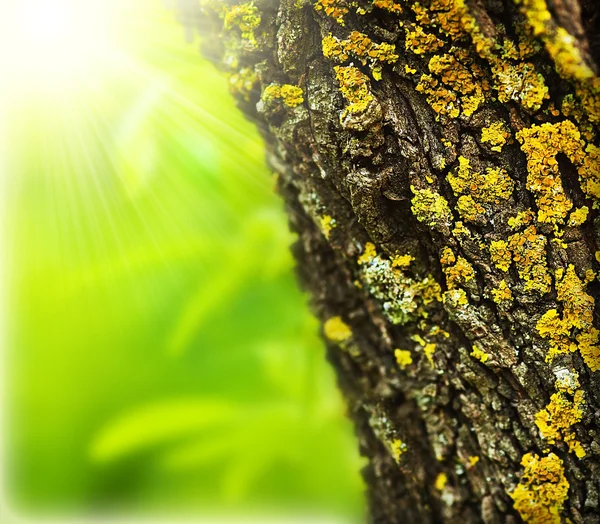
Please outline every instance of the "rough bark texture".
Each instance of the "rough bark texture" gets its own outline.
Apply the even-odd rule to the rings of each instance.
[[[372,521],[384,523],[474,522],[600,522],[600,408],[598,328],[600,223],[596,207],[600,192],[598,129],[600,121],[600,6],[593,0],[423,0],[421,4],[400,0],[266,0],[226,5],[209,1],[201,7],[194,1],[182,1],[179,15],[191,34],[198,28],[204,53],[229,72],[232,90],[243,110],[259,125],[298,241],[294,247],[301,282],[313,297],[314,310],[323,322],[329,355],[355,423],[362,453],[370,460],[365,472]]]

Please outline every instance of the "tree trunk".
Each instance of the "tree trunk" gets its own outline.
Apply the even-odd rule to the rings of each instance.
[[[335,368],[368,465],[365,471],[372,522],[387,523],[474,522],[600,523],[600,372],[599,320],[600,220],[597,209],[600,196],[600,92],[599,65],[600,6],[593,0],[368,0],[264,0],[234,5],[209,0],[202,5],[186,0],[180,2],[180,17],[191,35],[198,28],[205,53],[229,72],[232,91],[245,113],[258,124],[298,241],[293,248],[302,285],[311,293],[314,311],[323,322],[329,358]]]

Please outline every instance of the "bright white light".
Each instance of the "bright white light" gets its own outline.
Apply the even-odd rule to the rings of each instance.
[[[111,49],[110,2],[99,0],[13,0],[3,9],[2,36],[3,71],[10,76],[25,74],[31,81],[34,76],[40,81],[53,83],[60,80],[71,79],[85,70],[89,70],[92,63],[107,56]]]

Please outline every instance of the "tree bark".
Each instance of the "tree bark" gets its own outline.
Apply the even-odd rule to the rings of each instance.
[[[411,523],[600,522],[600,409],[598,323],[600,252],[600,152],[597,148],[600,117],[600,7],[595,0],[364,0],[265,0],[239,4],[179,1],[179,14],[190,35],[198,29],[204,53],[229,72],[233,95],[264,136],[268,157],[298,240],[293,249],[302,285],[311,293],[313,309],[323,323],[329,359],[336,370],[368,467],[364,470],[372,523]]]

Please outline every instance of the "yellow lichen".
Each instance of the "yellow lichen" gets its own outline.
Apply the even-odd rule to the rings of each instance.
[[[508,237],[508,246],[511,252],[520,277],[525,282],[524,291],[536,291],[542,294],[549,292],[551,285],[551,277],[548,271],[546,256],[546,250],[547,238],[543,235],[538,235],[535,226],[529,226],[521,233],[516,233]]]
[[[435,489],[439,491],[443,491],[447,483],[448,479],[447,475],[444,473],[439,473],[435,480],[434,485]]]
[[[451,250],[449,248],[445,248],[444,252],[442,253],[441,262],[444,266],[443,270],[446,276],[446,280],[448,289],[453,289],[460,286],[466,286],[469,282],[473,280],[475,276],[475,272],[472,266],[466,259],[461,256],[455,257]]]
[[[409,267],[411,262],[415,260],[415,258],[408,254],[404,254],[406,255],[396,255],[392,260],[392,267],[394,268],[398,267],[399,268],[407,268]]]
[[[473,357],[484,363],[488,360],[489,360],[490,356],[482,350],[482,349],[475,345],[473,345],[473,348],[471,354]]]
[[[364,249],[363,253],[358,259],[358,264],[366,264],[372,262],[374,258],[377,254],[375,245],[371,242],[367,242]]]
[[[511,254],[508,248],[508,243],[502,239],[497,241],[491,241],[489,249],[491,260],[494,265],[499,269],[505,272],[509,270],[511,263]]]
[[[447,305],[454,308],[460,307],[468,305],[468,299],[466,293],[462,288],[455,289],[449,290],[443,293],[442,297],[444,305]]]
[[[566,392],[558,391],[552,395],[549,403],[546,407],[536,414],[535,421],[541,435],[549,444],[553,444],[558,440],[564,440],[569,447],[570,451],[575,453],[579,459],[586,455],[582,446],[576,439],[574,433],[570,430],[571,426],[581,421],[583,416],[583,411],[582,407],[584,403],[582,390],[579,390],[574,393],[572,401]]]
[[[405,368],[413,363],[412,357],[410,351],[406,350],[397,349],[393,352],[397,363],[401,369],[405,369]]]
[[[352,332],[350,327],[342,320],[340,316],[336,316],[328,319],[324,324],[324,333],[327,339],[333,342],[340,343],[347,341],[348,339],[352,337]]]
[[[563,304],[561,317],[555,309],[551,309],[545,312],[536,325],[539,334],[549,342],[549,351],[546,360],[551,360],[557,355],[575,351],[579,349],[581,356],[593,372],[600,368],[600,362],[599,331],[592,326],[594,306],[594,298],[585,291],[586,284],[577,275],[573,265],[569,265],[566,271],[560,269],[556,271],[557,300]]]
[[[405,48],[410,51],[418,55],[421,55],[427,53],[433,53],[442,47],[445,43],[431,33],[428,33],[423,30],[422,26],[415,24],[408,24],[405,35]]]
[[[373,0],[373,4],[374,6],[387,11],[391,13],[398,14],[402,12],[402,6],[392,0]]]
[[[469,456],[468,459],[470,467],[472,468],[478,463],[480,459],[479,456]]]
[[[426,357],[430,363],[433,368],[435,364],[433,358],[436,348],[436,344],[434,343],[427,343],[423,348]]]
[[[336,227],[336,221],[331,216],[326,214],[319,218],[319,223],[322,231],[325,237],[329,238],[332,229]]]
[[[392,455],[397,464],[399,463],[402,455],[407,449],[406,444],[402,440],[398,439],[394,439],[390,444]]]
[[[590,145],[585,148],[578,129],[570,120],[564,120],[556,124],[546,123],[525,128],[520,131],[516,135],[527,157],[528,169],[527,188],[535,194],[538,211],[538,221],[562,224],[573,204],[565,193],[561,182],[558,163],[556,157],[560,153],[564,154],[577,168],[580,178],[581,188],[589,197],[600,198],[600,156],[596,147]]]
[[[224,25],[225,29],[230,29],[236,26],[240,30],[242,38],[248,41],[252,46],[256,46],[255,30],[261,25],[261,17],[258,9],[253,2],[249,2],[225,8],[224,15]]]
[[[518,212],[516,216],[508,219],[508,224],[510,228],[514,230],[519,229],[523,226],[529,224],[533,220],[534,216],[533,211],[529,210]]]
[[[420,222],[424,222],[431,226],[436,226],[441,224],[449,226],[452,221],[452,215],[448,203],[445,198],[438,193],[429,189],[417,189],[413,186],[410,187],[414,195],[411,201],[411,209],[414,215]]]
[[[567,225],[571,227],[576,227],[581,225],[587,220],[589,209],[587,206],[583,206],[571,212],[568,220]]]
[[[326,58],[330,58],[340,63],[346,62],[351,58],[358,60],[363,65],[369,65],[373,71],[373,75],[375,79],[380,79],[381,65],[383,63],[393,64],[398,60],[398,56],[395,52],[395,45],[383,42],[379,44],[374,42],[366,35],[357,31],[352,31],[347,39],[341,40],[330,34],[324,37],[322,41],[322,45],[323,53]]]
[[[345,0],[317,0],[317,1],[314,7],[316,11],[322,11],[328,16],[332,18],[337,21],[340,25],[344,26],[344,17],[349,11],[350,4]]]
[[[512,293],[505,280],[502,280],[497,287],[493,288],[491,291],[494,302],[500,305],[510,304],[513,299]]]
[[[485,206],[489,207],[493,204],[497,204],[509,198],[514,188],[514,183],[505,170],[497,168],[487,168],[485,174],[472,171],[469,160],[461,155],[458,159],[459,163],[458,167],[447,175],[447,179],[450,184],[455,195],[459,197],[457,204],[457,210],[466,221],[473,222],[484,220]]]
[[[354,66],[335,66],[336,78],[339,84],[341,93],[350,104],[345,109],[342,115],[342,119],[349,113],[360,113],[365,111],[374,99],[372,93],[371,95],[369,78]]]
[[[271,84],[266,87],[263,93],[263,98],[265,101],[277,99],[281,99],[286,106],[294,108],[299,105],[304,101],[302,88],[288,84],[278,85],[280,84]]]
[[[500,152],[510,137],[510,133],[506,128],[503,122],[497,121],[482,129],[481,142],[490,144],[490,149],[493,151]]]
[[[510,495],[514,502],[513,507],[517,510],[524,521],[534,524],[540,523],[555,524],[561,524],[561,513],[568,494],[569,484],[564,474],[563,461],[553,453],[541,458],[536,454],[528,453],[523,456],[521,464],[524,468],[524,472],[520,482]]]
[[[587,109],[589,121],[596,123],[600,121],[600,80],[586,62],[579,48],[576,38],[565,29],[557,24],[552,17],[545,0],[518,0],[522,10],[534,35],[540,37],[544,44],[547,52],[554,62],[557,73],[563,78],[570,81],[574,84],[576,94]]]

